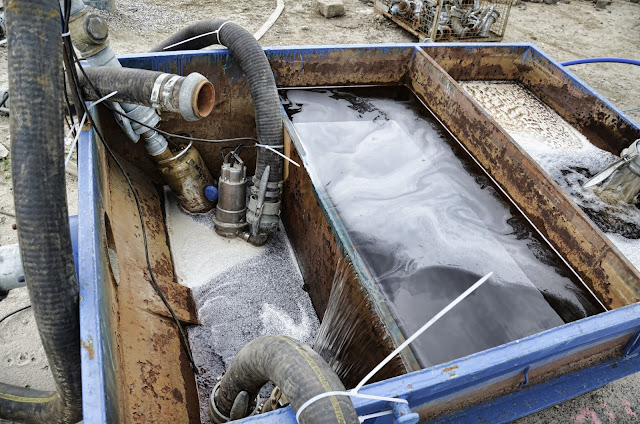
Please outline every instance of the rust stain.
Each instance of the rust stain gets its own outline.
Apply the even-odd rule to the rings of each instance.
[[[91,337],[89,337],[87,343],[83,340],[81,340],[81,344],[84,349],[86,349],[90,360],[92,360],[95,358],[95,354],[93,341]]]
[[[457,365],[453,366],[445,368],[444,368],[443,372],[446,373],[448,373],[454,370],[459,368],[459,366]]]

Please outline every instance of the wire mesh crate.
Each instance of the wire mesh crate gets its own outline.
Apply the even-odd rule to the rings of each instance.
[[[429,39],[436,41],[502,41],[513,0],[374,0],[374,10],[386,16],[416,36],[422,41]]]

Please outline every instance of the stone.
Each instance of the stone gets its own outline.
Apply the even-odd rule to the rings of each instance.
[[[596,10],[597,9],[605,9],[605,8],[609,3],[609,1],[607,0],[597,0],[595,3]]]
[[[317,0],[317,8],[320,13],[327,18],[330,18],[343,15],[345,14],[345,9],[344,4],[342,0]]]
[[[557,0],[544,0],[544,3],[549,5],[553,5],[557,3],[559,1]]]

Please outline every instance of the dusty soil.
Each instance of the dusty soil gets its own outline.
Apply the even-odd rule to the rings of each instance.
[[[596,10],[591,1],[574,0],[554,5],[522,3],[512,9],[504,41],[533,42],[559,61],[585,57],[614,56],[638,58],[640,51],[640,4],[622,0],[616,0],[605,10]],[[108,15],[112,45],[117,53],[144,52],[157,42],[189,23],[206,18],[230,19],[254,33],[275,8],[275,1],[240,2],[233,0],[145,0],[139,1],[117,0],[117,11]],[[415,42],[415,38],[381,16],[374,14],[372,8],[357,0],[345,0],[346,16],[327,20],[314,9],[314,0],[285,0],[286,7],[283,14],[261,41],[262,45],[280,45]],[[49,387],[51,379],[41,362],[42,356],[30,311],[25,311],[17,318],[12,317],[0,325],[0,335],[3,340],[25,340],[21,345],[3,343],[0,349],[0,361],[25,354],[38,370],[24,372],[26,367],[20,367],[19,378],[5,365],[0,365],[0,380],[38,387]],[[640,107],[640,67],[610,64],[573,66],[573,72],[622,109]],[[564,415],[562,422],[591,422],[594,412],[573,412],[577,408],[587,408],[594,402],[592,394],[581,397],[569,407],[561,407],[546,417],[538,416],[530,422],[555,421],[558,416]],[[13,197],[8,160],[0,160],[0,210],[13,212]],[[617,398],[620,392],[633,399],[631,390],[637,390],[639,378],[623,380],[618,390],[614,384],[597,392],[599,396]],[[12,228],[14,219],[0,215],[0,244],[17,243],[17,233]],[[20,308],[27,300],[23,289],[19,289],[0,304],[1,313]],[[77,214],[77,179],[68,175],[68,197],[70,214]],[[0,91],[8,86],[6,45],[0,47]],[[0,116],[0,143],[9,148],[9,119]],[[13,325],[11,319],[22,320],[23,325]],[[632,418],[631,414],[621,414],[620,418]],[[634,116],[640,122],[640,113]],[[2,378],[5,374],[13,377]]]

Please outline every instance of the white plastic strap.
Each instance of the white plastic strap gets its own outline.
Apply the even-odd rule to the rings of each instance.
[[[69,31],[65,33],[62,33],[61,35],[62,37],[66,37],[71,35],[70,31]]]
[[[195,36],[178,42],[168,46],[164,47],[163,50],[166,50],[182,44],[184,44],[190,41],[210,35],[216,34],[218,40],[218,44],[220,44],[218,33],[220,29],[226,22],[221,25],[219,29],[214,31],[209,32],[200,34]]]
[[[490,272],[479,280],[443,309],[417,331],[403,343],[398,347],[370,372],[362,380],[352,391],[358,391],[363,386],[382,368],[395,356],[406,347],[443,316],[459,303],[472,293],[490,278],[494,272]]]
[[[226,21],[222,23],[216,32],[216,34],[217,40],[219,45],[223,45],[224,46],[220,40],[219,36],[221,29],[228,23],[232,21]]]
[[[87,114],[85,113],[77,128],[76,135],[73,141],[68,154],[65,160],[65,166],[67,165],[74,151],[80,135],[82,128],[87,117]],[[89,110],[98,104],[104,101],[117,94],[117,91],[114,91],[90,104],[87,109]],[[71,133],[71,129],[69,133]]]
[[[405,399],[395,398],[364,394],[360,394],[352,390],[353,391],[333,391],[322,393],[313,397],[304,403],[298,410],[296,414],[296,419],[299,423],[299,418],[303,411],[309,406],[315,402],[319,400],[327,397],[336,396],[344,396],[361,398],[379,400],[383,401],[401,403],[408,404],[408,401]]]
[[[261,144],[255,144],[256,147],[259,147],[264,148],[273,152],[285,159],[293,164],[298,167],[302,167],[299,164],[283,154],[274,149],[277,148],[282,148],[285,146],[272,146]]]
[[[387,410],[389,411],[384,411],[366,415],[358,417],[359,421],[361,424],[365,421],[369,419],[376,418],[388,415],[391,415],[395,413],[391,410]]]
[[[82,126],[83,126],[87,116],[85,112],[82,119],[79,124],[78,129],[76,132],[76,136],[75,136],[67,156],[65,160],[65,166],[67,165],[74,151],[80,135]]]

